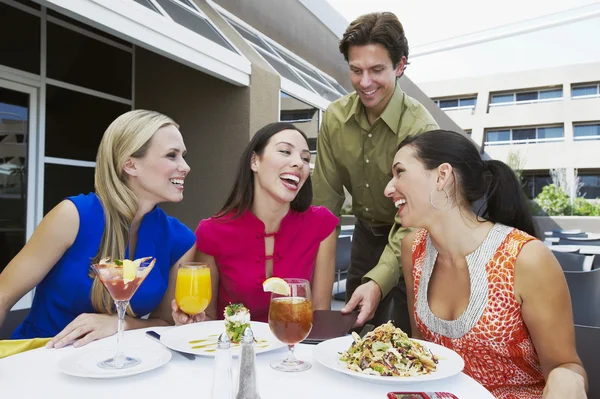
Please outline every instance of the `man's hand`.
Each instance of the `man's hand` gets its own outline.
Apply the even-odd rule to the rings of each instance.
[[[353,327],[362,326],[367,321],[373,318],[378,305],[381,299],[381,290],[379,286],[375,281],[372,280],[359,286],[354,292],[347,304],[341,310],[342,314],[351,313],[358,305],[360,312]]]

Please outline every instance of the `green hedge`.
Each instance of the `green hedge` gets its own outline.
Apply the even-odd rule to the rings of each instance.
[[[569,196],[559,187],[552,184],[543,187],[542,192],[533,200],[532,209],[534,215],[541,216],[600,216],[600,202],[592,203],[581,197],[576,198],[571,206]]]

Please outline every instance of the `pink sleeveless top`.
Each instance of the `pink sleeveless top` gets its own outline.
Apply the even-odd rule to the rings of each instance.
[[[514,295],[514,264],[523,245],[534,238],[526,233],[497,223],[478,249],[467,256],[471,287],[469,303],[464,313],[455,320],[444,320],[435,316],[428,307],[427,290],[437,253],[426,230],[421,230],[417,233],[412,249],[414,289],[414,310],[416,324],[425,340],[439,344],[456,351],[465,361],[464,372],[486,387],[496,398],[509,399],[541,399],[545,383],[539,360],[521,314],[521,308]]]

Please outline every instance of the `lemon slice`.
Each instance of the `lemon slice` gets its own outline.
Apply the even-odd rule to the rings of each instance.
[[[136,278],[137,266],[135,262],[128,259],[126,259],[122,261],[123,265],[123,280],[125,284],[126,284],[132,281]]]
[[[271,292],[283,295],[289,296],[291,291],[289,284],[284,280],[280,278],[276,277],[271,277],[263,282],[263,290],[266,292]]]

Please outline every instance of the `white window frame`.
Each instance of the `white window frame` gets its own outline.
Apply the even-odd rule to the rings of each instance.
[[[476,106],[477,102],[477,96],[463,96],[461,97],[456,97],[444,98],[432,99],[433,102],[437,105],[440,110],[445,111],[459,110],[466,109],[470,109],[474,110]],[[454,107],[449,107],[441,108],[440,106],[440,102],[443,101],[450,101],[452,100],[458,100],[458,106]],[[471,99],[475,99],[475,104],[473,105],[469,105],[461,106],[460,103],[461,100],[469,100]]]
[[[519,144],[535,144],[553,142],[561,142],[565,140],[564,133],[564,126],[562,126],[563,129],[563,137],[553,138],[545,138],[541,139],[537,138],[539,133],[539,129],[546,128],[556,128],[561,126],[557,125],[549,125],[547,126],[533,126],[529,127],[507,128],[500,128],[486,129],[484,133],[485,146],[491,146]],[[536,139],[513,140],[513,130],[521,130],[523,129],[536,129]],[[508,130],[510,134],[510,140],[506,141],[487,141],[487,134],[491,132],[501,131],[505,131]]]
[[[581,123],[573,123],[573,137],[574,141],[587,141],[600,140],[600,135],[590,136],[578,136],[580,137],[575,136],[575,127],[582,126],[600,126],[600,122],[594,122],[586,123],[588,122],[585,122]]]
[[[174,22],[166,15],[161,15],[132,0],[37,0],[44,6],[56,9],[76,19],[85,18],[87,23],[102,30],[108,29],[110,33],[129,41],[136,45],[143,47],[210,75],[238,86],[249,86],[251,70],[251,64],[244,56],[237,54],[186,28]],[[158,5],[157,10],[163,10]],[[221,35],[227,40],[226,35]]]
[[[599,98],[600,96],[600,83],[595,83],[595,85],[592,81],[592,83],[571,85],[571,98],[574,100],[584,99],[595,98]],[[581,88],[586,87],[594,87],[592,86],[596,86],[597,92],[596,94],[588,95],[577,96],[573,96],[573,89]]]
[[[489,108],[497,107],[517,105],[527,104],[544,103],[549,102],[560,101],[564,100],[564,90],[561,86],[556,88],[546,89],[540,89],[522,90],[513,92],[499,93],[490,93]],[[517,101],[515,96],[520,93],[528,93],[531,92],[538,92],[538,99],[533,100],[529,100]],[[560,89],[563,93],[561,97],[543,99],[539,99],[540,93],[550,91],[556,91]],[[513,98],[512,102],[492,103],[493,96],[506,96],[511,94]]]

